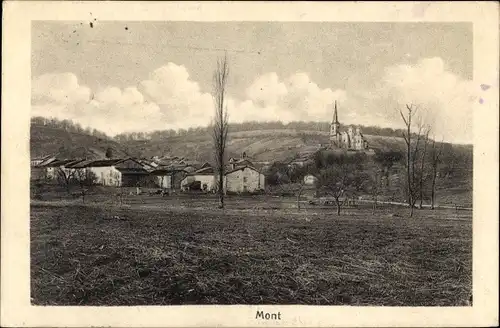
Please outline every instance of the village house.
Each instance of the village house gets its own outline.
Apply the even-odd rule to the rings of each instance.
[[[99,185],[108,186],[121,186],[121,172],[116,169],[115,165],[122,160],[116,159],[106,160],[85,160],[68,166],[69,169],[78,170],[84,170],[93,173],[95,177],[95,183]]]
[[[184,179],[188,172],[185,171],[185,166],[181,165],[172,165],[168,166],[163,166],[156,169],[149,173],[156,178],[156,183],[160,188],[165,189],[173,190],[173,191],[181,189],[181,181]]]
[[[163,189],[176,190],[181,190],[181,183],[188,174],[194,177],[193,173],[200,169],[211,167],[209,163],[203,163],[198,161],[181,158],[175,156],[173,157],[166,157],[160,158],[156,161],[157,165],[155,169],[150,172],[155,178],[159,187]]]
[[[53,156],[44,156],[46,157],[36,158],[32,159],[30,162],[31,171],[30,180],[47,180],[48,178],[48,168],[45,166],[55,161],[57,159]],[[50,173],[53,175],[53,172]]]
[[[216,188],[216,182],[215,177],[216,177],[214,169],[210,166],[208,166],[191,173],[190,173],[182,180],[181,185],[182,190],[189,190],[198,189],[204,191],[214,191]]]
[[[53,160],[49,160],[43,163],[38,166],[41,170],[39,174],[44,178],[42,179],[51,180],[57,180],[60,174],[69,175],[72,170],[67,167],[82,161],[80,160],[71,159],[59,160],[55,159]]]
[[[255,168],[244,152],[242,158],[230,158],[225,168],[225,176],[223,182],[225,192],[236,192],[240,193],[249,192],[254,192],[265,188],[265,176]],[[189,190],[216,191],[218,187],[217,188],[218,175],[215,169],[208,163],[204,163],[200,169],[190,173],[188,173],[181,183],[182,190]]]
[[[224,184],[225,192],[253,192],[265,189],[265,176],[252,166],[246,165],[234,169],[229,171],[225,175]]]
[[[249,166],[253,166],[253,164],[249,158],[247,156],[246,152],[243,152],[241,158],[237,158],[231,157],[228,161],[229,166],[228,166],[230,170],[234,170],[235,168],[247,165]]]
[[[149,172],[138,161],[131,158],[126,159],[89,160],[81,161],[75,164],[69,165],[67,169],[83,169],[94,174],[96,178],[95,183],[104,186],[113,186],[117,187],[122,186],[127,187],[144,186],[148,186],[151,184]]]
[[[75,160],[57,160],[53,158],[46,158],[44,162],[37,162],[36,167],[43,165],[44,175],[56,180],[58,170],[69,173],[76,170],[84,170],[94,175],[96,184],[105,186],[144,187],[157,187],[170,190],[199,190],[213,193],[217,188],[217,173],[209,162],[204,163],[176,157],[172,157],[152,161],[144,159],[129,158],[125,159]],[[225,168],[224,186],[225,192],[254,192],[265,188],[265,176],[253,165],[244,152],[242,158],[231,158]]]
[[[128,187],[135,186],[150,187],[154,187],[154,180],[147,169],[137,161],[132,158],[128,158],[120,161],[115,164],[115,168],[121,173],[121,186]]]

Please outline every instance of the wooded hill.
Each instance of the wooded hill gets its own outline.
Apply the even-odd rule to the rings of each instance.
[[[45,124],[32,120],[30,132],[30,152],[32,158],[42,157],[50,155],[56,155],[60,159],[86,158],[89,159],[102,159],[108,157],[127,157],[128,153],[125,147],[103,134],[92,135],[92,132],[83,130],[79,131],[72,126],[66,126],[58,125],[59,121],[44,125]]]
[[[154,156],[177,156],[203,161],[211,161],[213,154],[213,144],[209,127],[175,131],[171,130],[159,131],[148,133],[132,133],[119,135],[113,138],[100,131],[93,129],[84,129],[80,126],[68,120],[60,120],[35,117],[31,121],[31,133],[30,148],[32,157],[60,154],[64,157],[74,157],[105,158],[106,152],[110,149],[114,157],[132,156],[150,158]],[[286,161],[305,155],[313,153],[329,143],[329,122],[293,122],[286,124],[279,122],[246,122],[239,124],[230,124],[229,135],[227,149],[228,156],[239,156],[244,152],[255,161]],[[387,150],[404,150],[404,140],[400,137],[402,131],[388,128],[370,127],[360,127],[371,147]],[[472,167],[472,145],[453,145],[453,149],[460,154],[461,161],[468,161],[464,165]]]

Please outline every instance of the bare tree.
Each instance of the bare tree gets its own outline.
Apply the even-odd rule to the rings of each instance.
[[[426,165],[425,167],[427,152],[427,148],[429,141],[429,134],[431,130],[431,126],[428,126],[425,131],[424,136],[423,145],[423,149],[420,158],[419,182],[419,200],[420,198],[419,208],[421,209],[423,208],[424,188],[424,182],[426,179]]]
[[[419,149],[419,145],[421,137],[422,124],[419,124],[417,134],[413,133],[412,129],[413,119],[417,111],[417,107],[415,107],[411,104],[406,104],[407,112],[405,115],[401,109],[400,114],[406,128],[402,133],[406,146],[406,159],[405,163],[406,169],[407,197],[407,201],[410,208],[410,217],[413,216],[413,210],[417,199],[416,191],[418,191],[416,184],[416,174],[417,154]],[[416,141],[412,141],[414,136]]]
[[[316,185],[319,190],[323,190],[332,196],[337,207],[337,214],[340,215],[341,209],[345,202],[348,202],[349,197],[353,197],[362,185],[363,183],[367,181],[366,177],[361,174],[360,173],[357,166],[351,163],[343,163],[339,165],[334,165],[320,171]]]
[[[341,208],[344,204],[354,200],[355,196],[360,192],[365,191],[369,188],[370,182],[370,178],[366,172],[365,167],[366,159],[364,155],[360,154],[349,155],[345,152],[340,154],[328,154],[326,160],[326,165],[320,167],[316,182],[316,187],[319,192],[323,191],[332,196],[337,207],[337,214],[340,214]]]
[[[94,173],[89,170],[88,170],[84,168],[75,170],[73,171],[75,172],[74,176],[77,181],[80,188],[80,192],[82,197],[82,202],[85,203],[85,197],[89,188],[96,184],[97,180],[97,178]]]
[[[443,147],[444,144],[442,140],[439,146],[437,145],[436,144],[435,138],[433,138],[432,145],[430,153],[430,158],[432,170],[431,177],[432,180],[431,185],[431,209],[434,209],[435,203],[435,196],[436,182],[438,170],[439,163],[441,162],[441,155]]]
[[[290,167],[286,165],[281,165],[276,173],[276,183],[285,194],[294,194],[296,197],[296,201],[297,209],[300,210],[300,200],[303,193],[305,189],[306,185],[305,177],[308,175],[314,175],[310,166],[298,167],[299,168]]]
[[[64,185],[68,194],[70,194],[70,187],[73,179],[75,175],[75,170],[62,167],[58,167],[56,173],[57,171],[57,178],[59,182],[59,183]]]
[[[212,134],[214,145],[216,168],[218,183],[217,183],[219,199],[219,208],[224,208],[224,191],[225,163],[225,155],[228,131],[228,114],[226,100],[226,90],[229,74],[229,66],[226,53],[223,57],[218,59],[216,69],[213,74],[213,86],[212,95],[214,100],[215,112]]]
[[[379,166],[381,175],[380,178],[385,177],[385,188],[389,187],[391,169],[394,165],[396,163],[401,161],[403,157],[403,153],[398,150],[376,150],[375,152],[374,159],[375,163]]]
[[[377,208],[378,202],[378,197],[382,190],[382,177],[387,176],[385,171],[387,168],[386,163],[375,160],[375,165],[370,165],[368,179],[366,180],[367,188],[371,195],[373,203],[372,204],[372,213],[374,213]]]

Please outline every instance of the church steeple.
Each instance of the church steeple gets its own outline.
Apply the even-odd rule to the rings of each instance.
[[[338,138],[340,133],[339,128],[340,130],[340,124],[338,121],[337,103],[335,100],[334,109],[333,119],[330,128],[330,140],[334,142],[338,142]]]
[[[334,108],[334,112],[332,124],[339,124],[338,119],[337,107],[337,103],[335,99]]]

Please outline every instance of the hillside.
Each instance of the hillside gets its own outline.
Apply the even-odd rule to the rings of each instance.
[[[314,152],[322,146],[329,144],[329,136],[327,132],[306,130],[300,131],[284,129],[244,131],[229,133],[228,140],[228,156],[239,156],[244,152],[253,159],[257,161],[283,161],[290,160],[296,157]],[[210,134],[202,133],[198,135],[192,135],[165,137],[161,140],[128,140],[122,142],[132,153],[141,155],[146,157],[168,155],[191,158],[203,161],[210,161],[213,151],[212,140]],[[366,137],[371,147],[384,149],[405,150],[404,140],[396,137],[367,135]]]
[[[57,127],[58,122],[54,122],[50,125],[32,122],[30,146],[32,158],[55,155],[60,159],[69,159],[78,158],[99,159],[106,158],[106,153],[111,153],[113,157],[137,156],[135,157],[172,156],[184,157],[194,160],[211,162],[213,157],[213,145],[211,135],[204,131],[194,134],[178,135],[146,140],[127,140],[115,141],[98,131],[85,131],[71,130],[71,125]],[[285,129],[272,129],[237,131],[229,133],[227,148],[228,157],[239,157],[244,152],[254,161],[270,162],[291,160],[296,157],[311,154],[330,142],[328,132],[311,130]],[[473,150],[471,145],[460,145],[444,144],[442,160],[439,171],[440,175],[437,182],[437,201],[447,204],[454,203],[472,204],[472,166]],[[406,146],[403,139],[392,136],[364,134],[370,147],[386,150],[397,150],[404,153]],[[401,189],[401,178],[404,174],[404,166],[399,163],[394,165],[390,178],[390,187],[383,193],[390,199],[404,201],[404,193]]]
[[[230,133],[228,137],[228,157],[240,156],[244,151],[253,161],[264,161],[269,162],[290,160],[297,156],[310,154],[319,149],[321,145],[328,145],[329,137],[327,132],[309,131],[299,131],[285,129],[242,131]],[[454,203],[467,204],[472,204],[472,145],[460,145],[444,144],[442,157],[443,165],[439,166],[441,176],[437,181],[436,193],[437,201],[443,204],[450,204]],[[166,155],[184,157],[204,161],[211,161],[213,154],[213,148],[211,136],[205,132],[198,135],[192,135],[165,137],[161,140],[131,140],[122,142],[134,153],[141,154],[145,157]],[[365,135],[370,147],[385,150],[396,150],[405,153],[406,147],[404,139],[391,136]],[[384,193],[387,198],[397,201],[405,201],[404,192],[401,188],[401,179],[404,175],[405,169],[403,163],[397,163],[391,171],[390,186]]]
[[[71,132],[62,128],[40,125],[32,123],[30,134],[30,150],[32,158],[43,157],[49,155],[57,155],[58,158],[62,159],[81,158],[98,159],[106,157],[106,152],[110,150],[112,157],[122,157],[127,156],[126,148],[114,141],[107,138],[94,136],[85,133]]]
[[[297,155],[306,152],[313,152],[318,149],[320,144],[325,144],[328,140],[328,135],[324,133],[312,131],[307,131],[299,132],[291,130],[261,130],[259,131],[246,131],[229,133],[227,146],[228,156],[239,156],[244,152],[253,159],[257,161],[282,161],[287,159],[291,159]],[[133,154],[140,154],[145,157],[168,155],[191,158],[198,160],[207,161],[211,160],[213,152],[213,144],[211,136],[205,132],[199,135],[194,135],[167,137],[160,140],[134,140],[124,141],[123,143]]]

